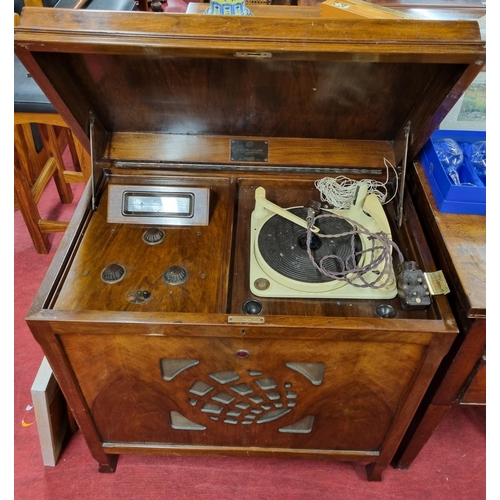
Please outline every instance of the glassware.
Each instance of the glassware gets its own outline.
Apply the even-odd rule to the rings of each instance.
[[[485,183],[486,177],[486,141],[479,141],[472,144],[470,148],[469,154],[469,158],[474,169],[479,177],[483,183]]]
[[[437,154],[438,158],[441,162],[451,180],[454,185],[461,185],[458,169],[463,165],[464,157],[462,150],[457,142],[450,138],[443,138],[434,143],[435,150]]]

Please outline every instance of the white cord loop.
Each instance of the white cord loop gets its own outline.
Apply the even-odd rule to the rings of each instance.
[[[342,209],[347,209],[351,206],[359,181],[368,184],[368,194],[373,193],[378,197],[382,205],[392,201],[398,191],[398,177],[396,169],[388,160],[384,158],[387,175],[384,183],[371,179],[364,179],[360,181],[354,180],[344,176],[339,176],[335,178],[326,177],[322,179],[315,181],[315,187],[319,190],[322,202],[327,202],[335,208]],[[387,200],[388,194],[387,185],[389,181],[389,168],[392,168],[395,174],[396,184],[393,196]]]

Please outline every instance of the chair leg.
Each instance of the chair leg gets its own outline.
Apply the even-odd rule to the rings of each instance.
[[[53,177],[62,203],[71,203],[73,200],[73,193],[70,184],[67,183],[64,176],[64,171],[65,169],[54,127],[49,125],[41,125],[40,129],[46,136],[47,141],[51,154],[55,160],[56,164],[56,168]]]
[[[14,185],[15,195],[22,215],[36,251],[41,254],[45,254],[49,253],[51,246],[48,235],[43,233],[38,224],[41,219],[40,213],[32,195],[31,187],[25,176],[20,164],[19,159],[15,157],[14,162]]]
[[[90,156],[83,147],[74,135],[69,128],[65,128],[64,132],[75,170],[65,170],[64,175],[66,182],[70,183],[87,182],[91,175]]]
[[[90,179],[91,175],[91,167],[90,156],[88,152],[84,148],[71,131],[69,133],[71,137],[68,142],[71,144],[75,151],[80,172],[83,174],[84,182],[86,182]]]
[[[47,147],[42,147],[40,151],[37,148],[37,144],[34,135],[35,131],[32,127],[36,127],[36,132],[41,135],[40,127],[35,124],[25,123],[15,126],[14,132],[23,145],[23,149],[26,153],[26,159],[23,159],[23,167],[25,170],[28,180],[32,183],[35,181],[49,157],[49,152]],[[39,137],[42,141],[43,144],[43,138]]]
[[[76,172],[81,172],[82,170],[80,163],[80,159],[77,153],[76,149],[74,136],[69,128],[65,128],[64,131],[71,156],[74,167]]]
[[[24,129],[20,126],[14,126],[14,149],[16,157],[18,160],[18,168],[23,169],[23,175],[31,180],[31,183],[37,179],[31,179],[31,172],[29,168],[30,162],[26,140],[24,133]],[[14,189],[14,210],[20,209],[18,199],[15,193],[15,187]]]

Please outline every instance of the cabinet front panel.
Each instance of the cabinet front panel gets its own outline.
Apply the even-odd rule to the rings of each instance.
[[[141,335],[92,335],[81,334],[59,336],[103,442],[154,443],[217,446],[294,448],[299,449],[375,451],[379,450],[419,366],[426,347],[416,344],[350,341],[319,341],[262,339],[153,337]]]

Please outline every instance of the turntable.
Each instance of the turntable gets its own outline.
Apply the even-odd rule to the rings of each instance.
[[[100,472],[114,472],[119,454],[204,454],[342,460],[366,463],[369,480],[380,480],[433,377],[458,333],[446,296],[440,294],[425,303],[421,298],[417,271],[437,271],[408,189],[404,189],[404,173],[429,137],[485,63],[485,49],[477,23],[373,20],[351,21],[274,18],[271,24],[257,17],[162,15],[25,7],[15,34],[15,52],[92,157],[92,176],[26,319],[44,352]],[[317,204],[316,180],[345,174],[354,180],[384,179],[384,158],[394,165],[403,187],[395,201],[382,206],[361,184],[351,206],[341,210]],[[399,248],[404,257],[403,276],[416,277],[413,289],[400,276]],[[400,289],[416,301],[418,306],[402,307]]]
[[[253,294],[260,297],[371,299],[388,299],[397,296],[396,282],[391,256],[392,246],[385,244],[391,237],[390,226],[378,197],[372,193],[367,196],[367,184],[359,183],[358,191],[350,208],[345,210],[334,210],[309,206],[284,209],[266,200],[264,187],[257,188],[255,194],[255,207],[251,219],[250,268],[250,287]],[[324,263],[325,272],[321,272],[320,261]],[[308,227],[307,221],[315,214]],[[382,239],[375,238],[382,233]]]

